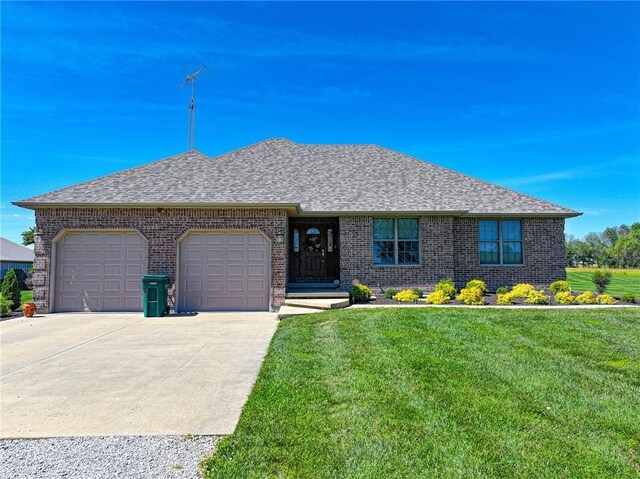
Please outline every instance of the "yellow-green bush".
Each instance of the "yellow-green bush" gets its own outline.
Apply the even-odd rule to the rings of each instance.
[[[576,297],[576,301],[580,304],[597,304],[598,302],[596,296],[590,291],[588,291],[581,294]]]
[[[530,293],[535,290],[534,286],[530,284],[525,283],[521,283],[514,286],[511,290],[510,294],[517,298],[527,298]]]
[[[474,279],[467,282],[465,289],[478,288],[481,292],[482,296],[486,294],[488,290],[485,282],[481,280],[477,279]]]
[[[553,282],[550,286],[550,291],[554,294],[561,292],[570,292],[570,286],[568,282],[563,280]]]
[[[369,301],[372,295],[372,290],[363,284],[355,284],[352,289],[350,293],[354,301],[358,302],[359,301]]]
[[[528,297],[523,301],[528,304],[548,304],[549,298],[542,290],[538,291],[534,290],[528,293]]]
[[[602,294],[597,297],[599,304],[614,304],[616,303],[616,299],[611,296],[607,294]]]
[[[436,290],[436,291],[428,295],[426,299],[426,303],[431,304],[445,304],[451,299],[445,291],[441,290]]]
[[[408,290],[403,290],[399,292],[395,295],[393,297],[394,300],[400,302],[414,302],[418,297],[414,290],[412,290],[406,289]]]
[[[468,287],[463,289],[462,289],[456,299],[468,305],[483,305],[483,293],[481,289],[477,287]]]
[[[510,305],[514,304],[515,298],[511,293],[505,293],[503,294],[498,294],[497,297],[497,304],[500,305]]]
[[[446,279],[437,283],[435,287],[435,291],[442,291],[446,295],[447,295],[449,299],[454,299],[456,294],[457,290],[454,283],[452,279]]]
[[[576,298],[569,292],[562,291],[562,292],[557,293],[554,297],[554,302],[560,304],[576,304]]]

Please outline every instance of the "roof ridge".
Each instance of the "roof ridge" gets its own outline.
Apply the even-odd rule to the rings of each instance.
[[[414,156],[399,152],[383,146],[375,145],[381,148],[390,151],[390,152],[408,157],[420,162],[428,164],[432,166],[452,173],[456,175],[462,176],[487,185],[494,187],[529,198],[572,212],[577,213],[577,211],[571,209],[543,199],[500,185],[496,183],[492,182],[458,171],[452,169]]]

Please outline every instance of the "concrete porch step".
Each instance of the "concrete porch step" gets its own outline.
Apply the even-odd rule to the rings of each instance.
[[[349,299],[349,294],[348,292],[332,290],[312,290],[291,290],[286,293],[286,299],[299,299],[303,298],[310,299],[318,299],[322,298],[333,299],[343,298]]]
[[[306,299],[285,299],[285,306],[301,308],[308,308],[324,310],[336,309],[348,307],[350,303],[348,297],[346,298],[324,298]]]

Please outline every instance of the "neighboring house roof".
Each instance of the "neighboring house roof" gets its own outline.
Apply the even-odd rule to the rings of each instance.
[[[0,261],[25,262],[34,262],[34,251],[29,248],[11,241],[7,239],[0,237]]]
[[[191,151],[14,203],[29,208],[56,206],[270,206],[295,207],[302,213],[385,213],[400,212],[493,215],[539,215],[571,217],[580,214],[572,210],[529,196],[375,145],[336,145],[298,144],[286,139],[270,139],[215,157],[209,157],[197,151]]]

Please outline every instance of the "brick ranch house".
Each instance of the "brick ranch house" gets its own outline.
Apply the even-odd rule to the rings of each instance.
[[[542,288],[565,276],[564,220],[580,213],[375,145],[324,145],[298,144],[285,139],[270,139],[214,158],[191,151],[14,203],[34,210],[39,238],[35,250],[34,299],[41,311],[141,311],[140,277],[146,273],[165,273],[171,276],[178,311],[213,310],[267,310],[282,305],[288,288],[311,283],[338,284],[347,289],[356,280],[375,288],[419,287],[431,291],[437,281],[449,277],[460,285],[473,278],[484,279],[490,288],[526,281]]]

